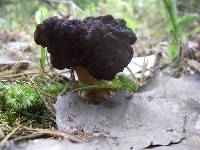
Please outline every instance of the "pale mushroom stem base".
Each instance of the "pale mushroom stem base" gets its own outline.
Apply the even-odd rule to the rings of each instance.
[[[89,90],[82,91],[84,92],[84,96],[91,102],[95,103],[99,103],[106,97],[110,95],[110,93],[109,89],[93,89]],[[81,83],[89,84],[96,83],[105,83],[109,81],[103,80],[98,80],[91,76],[87,70],[79,66],[78,66],[74,68],[76,69],[75,70],[77,74],[78,78]]]

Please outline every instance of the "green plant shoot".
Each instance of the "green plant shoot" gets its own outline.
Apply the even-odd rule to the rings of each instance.
[[[46,53],[45,48],[41,46],[41,55],[40,64],[42,69],[46,68],[45,67]]]
[[[172,39],[170,45],[168,47],[168,54],[174,64],[175,63],[177,62],[177,59],[180,54],[181,46],[180,41],[182,37],[183,33],[182,35],[181,29],[185,26],[192,23],[197,20],[198,16],[193,14],[182,16],[184,17],[177,18],[176,3],[176,1],[174,0],[163,0],[163,3],[165,7],[168,17],[168,19],[170,23],[170,30]]]

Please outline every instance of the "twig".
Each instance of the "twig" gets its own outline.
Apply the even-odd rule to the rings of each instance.
[[[18,126],[7,135],[0,143],[0,148],[3,148],[5,145],[8,139],[22,126],[20,125]]]
[[[64,3],[68,4],[72,6],[72,5],[76,8],[83,14],[86,16],[89,16],[89,14],[87,13],[78,6],[72,1],[62,0],[51,0],[51,2],[58,3]]]
[[[49,93],[44,89],[43,89],[41,84],[40,86],[40,84],[36,82],[37,83],[33,83],[36,85],[40,88],[42,95],[43,93],[46,97],[47,96],[52,99],[56,99],[56,96],[53,95]]]
[[[41,99],[49,111],[55,116],[55,113],[54,112],[48,105],[39,91],[32,80],[29,78],[27,74],[24,74],[24,75],[30,82],[33,87],[37,93],[38,95]]]
[[[34,134],[22,136],[17,137],[12,140],[12,141],[16,143],[27,140],[39,139],[40,138],[45,138],[50,137],[48,135],[41,133],[38,133]]]
[[[65,16],[56,8],[57,7],[53,5],[50,1],[46,0],[39,0],[42,2],[47,5],[53,9],[62,17]]]
[[[146,63],[145,59],[144,58],[143,65],[141,75],[141,80],[144,81],[145,80],[145,76],[144,75],[147,69],[148,59]]]
[[[41,116],[33,114],[31,114],[27,112],[22,112],[22,114],[27,115],[31,117],[42,119],[47,119],[53,121],[55,124],[56,121],[52,118],[47,116],[45,117],[46,116]]]
[[[127,66],[126,69],[127,67],[127,69],[130,73],[132,77],[132,78],[136,84],[138,88],[139,84],[139,83],[137,79],[131,69]]]
[[[57,130],[41,129],[35,129],[27,127],[21,127],[25,130],[30,131],[38,133],[40,133],[55,137],[59,137],[66,138],[73,142],[77,143],[81,143],[86,141],[85,140],[79,137],[69,134],[70,133],[61,132]]]
[[[42,73],[38,71],[33,72],[35,71],[33,70],[34,71],[29,71],[25,72],[23,73],[13,74],[16,73],[12,71],[11,73],[11,71],[7,71],[0,74],[0,80],[4,80],[8,79],[15,78],[23,77],[24,75],[24,73],[26,73],[28,75],[33,75],[37,74],[35,75],[40,74]],[[49,73],[49,71],[46,72]],[[8,75],[9,74],[11,75]]]
[[[48,74],[49,73],[45,71],[45,67],[41,67],[40,69],[42,73],[43,77],[45,75],[51,79],[52,77]]]
[[[52,71],[52,76],[55,77],[56,75],[55,69],[54,71],[52,64],[51,66],[50,62],[48,58],[48,54],[46,50],[46,56],[47,64],[49,65],[50,69],[51,73]]]
[[[144,66],[134,62],[133,60],[132,63],[133,63],[139,67],[143,69]],[[152,69],[150,68],[146,68],[146,70],[152,71]],[[145,61],[145,60],[144,59],[144,61]],[[148,60],[147,59],[147,61],[148,61]]]
[[[74,73],[74,69],[72,67],[70,70],[70,76],[71,74],[69,82],[69,87],[71,90],[75,90],[74,89],[76,85],[76,83]]]

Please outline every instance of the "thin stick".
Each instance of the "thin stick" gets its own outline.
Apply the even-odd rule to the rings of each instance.
[[[141,65],[136,63],[133,61],[132,61],[134,64],[143,69],[144,66]],[[150,68],[148,69],[147,67],[146,70],[151,70],[149,71],[153,70]],[[144,61],[145,61],[145,60],[144,59]],[[147,59],[147,61],[148,61],[148,60]],[[143,65],[144,65],[144,64],[143,63]]]
[[[51,0],[51,2],[58,3],[65,3],[70,5],[74,5],[76,9],[77,8],[83,15],[88,16],[90,15],[87,13],[78,6],[72,1],[62,0]]]
[[[56,8],[57,7],[50,2],[51,1],[46,0],[39,0],[41,1],[48,6],[53,9],[62,17],[65,16]]]
[[[33,87],[37,93],[38,95],[41,99],[49,111],[55,116],[55,113],[54,112],[48,105],[39,91],[32,80],[25,74],[24,75],[30,82]]]
[[[42,129],[35,129],[27,127],[23,127],[23,129],[29,131],[36,132],[48,135],[55,137],[59,137],[66,138],[76,143],[80,143],[85,142],[85,140],[79,137],[63,132],[61,132],[57,130]]]
[[[45,134],[40,133],[36,133],[34,134],[22,136],[19,136],[15,138],[12,140],[14,143],[18,143],[22,141],[32,140],[42,138],[46,138],[50,137]]]
[[[141,73],[141,77],[142,83],[145,79],[145,76],[144,75],[147,70],[148,59],[146,63],[145,58],[144,58],[142,72]]]
[[[133,79],[137,86],[138,88],[139,84],[139,83],[137,79],[131,69],[127,66],[126,69],[127,67],[127,69],[130,73]]]
[[[56,75],[55,69],[54,71],[52,64],[51,66],[49,59],[48,58],[48,52],[46,50],[46,56],[47,64],[49,65],[50,69],[51,73],[52,71],[52,76],[55,77]]]
[[[15,73],[13,72],[6,71],[8,72],[4,72],[0,74],[0,79],[7,79],[20,77],[24,76],[24,73],[14,74],[11,73]],[[42,72],[36,71],[34,72],[34,70],[32,71],[24,72],[28,75],[42,74],[40,73]],[[12,75],[3,75],[5,74],[10,74]],[[48,74],[50,71],[47,71]]]
[[[74,73],[74,69],[72,67],[70,70],[71,77],[70,75],[70,79],[69,86],[70,84],[70,89],[73,90],[75,89],[76,83]]]
[[[3,148],[5,145],[8,139],[22,126],[20,125],[18,126],[7,135],[0,143],[0,148]]]

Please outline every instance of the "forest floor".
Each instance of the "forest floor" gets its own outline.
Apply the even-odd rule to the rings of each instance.
[[[129,70],[125,70],[124,73],[133,77],[137,83],[138,89],[137,93],[132,93],[122,90],[110,97],[103,100],[101,104],[97,105],[90,104],[83,98],[77,95],[75,92],[69,91],[63,95],[59,94],[62,92],[70,78],[69,70],[59,71],[51,67],[47,58],[46,66],[43,70],[40,65],[40,61],[41,57],[40,53],[35,51],[35,47],[33,43],[32,38],[25,33],[8,32],[4,30],[0,30],[0,45],[2,45],[0,53],[0,143],[0,147],[6,150],[37,149],[37,150],[69,149],[103,149],[107,150],[114,149],[135,149],[176,150],[198,150],[200,146],[200,68],[200,37],[197,35],[190,40],[183,44],[182,54],[179,64],[175,67],[170,64],[170,60],[166,56],[166,44],[161,42],[154,52],[141,47],[142,43],[138,43],[135,47],[144,51],[135,52],[135,56],[129,66]]]

